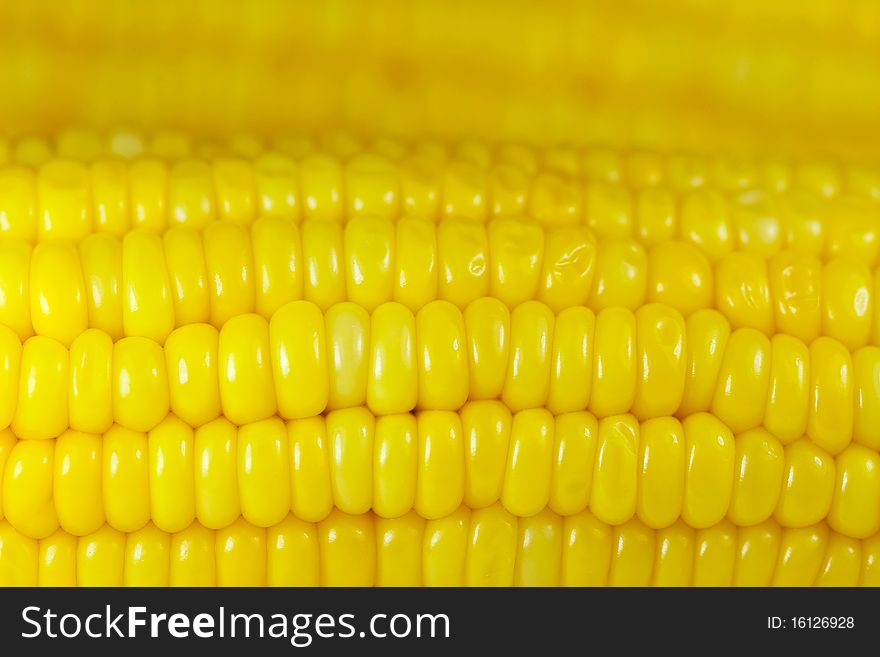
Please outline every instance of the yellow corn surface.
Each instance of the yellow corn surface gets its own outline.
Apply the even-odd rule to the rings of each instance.
[[[0,585],[363,586],[831,586],[880,585],[880,145],[873,128],[880,105],[876,41],[880,12],[869,0],[827,3],[683,0],[572,3],[480,0],[458,6],[433,0],[344,2],[105,0],[54,5],[12,0],[0,4],[0,88],[13,90],[0,105]]]

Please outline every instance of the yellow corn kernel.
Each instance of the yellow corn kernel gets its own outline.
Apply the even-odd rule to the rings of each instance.
[[[170,169],[168,176],[168,214],[170,226],[185,224],[190,227],[200,229],[208,225],[216,219],[217,211],[211,169],[210,165],[202,160],[186,159],[174,164]]]
[[[554,433],[553,460],[550,481],[549,506],[554,512],[564,516],[579,513],[588,507],[592,485],[592,479],[598,433],[598,424],[596,418],[587,411],[563,414],[556,417]]]
[[[704,413],[697,413],[686,418],[682,423],[686,446],[686,467],[682,518],[691,526],[698,529],[710,527],[722,520],[728,511],[734,479],[735,449],[734,439],[730,429],[719,421],[715,416]]]
[[[198,427],[209,422],[219,416],[221,411],[218,366],[218,349],[219,335],[217,329],[208,324],[190,324],[176,329],[168,336],[164,349],[169,385],[170,406],[173,413],[191,426]]]
[[[513,585],[516,562],[518,534],[518,519],[498,504],[486,508],[472,511],[470,520],[464,582],[466,586],[486,586],[493,587]]]
[[[316,522],[325,518],[333,506],[334,497],[332,488],[329,452],[331,445],[328,439],[327,427],[323,416],[288,422],[288,439],[290,451],[291,477],[291,509],[297,517],[310,522]]]
[[[76,572],[76,566],[77,538],[61,529],[39,542],[38,571],[37,585],[43,587],[72,587],[77,585]],[[1,559],[7,555],[0,555]]]
[[[639,437],[639,425],[632,415],[619,415],[605,418],[599,421],[597,443],[590,498],[590,508],[598,519],[609,524],[620,524],[631,518],[636,511],[638,480],[637,464]]]
[[[802,528],[783,528],[778,559],[772,582],[772,586],[813,586],[821,567],[828,539],[829,531],[827,525],[823,523]]]
[[[774,198],[763,191],[753,189],[744,191],[733,198],[732,211],[734,234],[740,250],[758,254],[767,257],[779,250],[782,240],[780,223]]]
[[[157,587],[167,587],[169,582],[169,555],[171,544],[170,536],[160,530],[152,523],[148,523],[141,529],[127,535],[126,540],[123,573],[124,586]]]
[[[415,314],[428,302],[438,298],[438,251],[436,231],[434,224],[417,218],[403,218],[396,222],[394,268],[393,289],[392,296],[394,301],[406,306]]]
[[[838,532],[854,538],[866,538],[880,530],[880,456],[876,451],[857,444],[852,444],[836,457],[836,480],[833,500],[828,515],[828,522],[831,528]]]
[[[562,413],[578,411],[588,407],[591,392],[595,323],[595,316],[591,310],[581,307],[566,308],[557,315],[553,335],[549,394],[545,405],[552,413]]]
[[[670,417],[650,419],[639,426],[638,485],[636,512],[641,521],[648,526],[657,529],[668,527],[678,519],[681,513],[685,494],[686,468],[686,446],[685,435],[681,424],[677,419]]]
[[[124,337],[123,318],[123,260],[122,241],[109,235],[95,234],[89,236],[79,244],[79,253],[88,312],[88,326],[106,332],[114,341]]]
[[[545,233],[541,275],[537,298],[557,313],[567,308],[586,304],[591,294],[595,266],[597,247],[589,230],[581,226],[566,226],[548,229]]]
[[[19,532],[8,522],[0,520],[0,586],[7,587],[13,587],[36,586],[38,581],[38,570],[39,546],[37,541]]]
[[[625,523],[612,529],[612,554],[608,585],[618,587],[641,586],[649,586],[652,580],[655,549],[655,533],[641,522],[638,518],[634,517]]]
[[[880,450],[880,348],[869,346],[860,349],[853,354],[853,376],[854,396],[853,441],[875,450]]]
[[[373,490],[372,468],[375,438],[375,419],[368,409],[362,407],[333,411],[327,415],[326,423],[329,446],[331,483],[335,505],[345,513],[362,514],[371,509]]]
[[[737,526],[749,526],[758,524],[770,518],[776,507],[783,481],[784,465],[784,451],[781,443],[772,435],[764,429],[758,428],[746,432],[736,437],[734,475],[728,518]]]
[[[245,314],[233,317],[220,330],[218,348],[219,391],[223,413],[231,422],[240,425],[265,419],[275,414],[277,409],[275,390],[272,371],[269,325],[265,319],[255,314]]]
[[[445,169],[440,184],[440,201],[442,213],[445,217],[462,217],[480,222],[485,221],[487,212],[488,201],[487,196],[487,177],[484,169],[478,165],[462,160],[456,160],[449,163]]]
[[[88,171],[87,167],[80,163],[57,158],[39,168],[37,189],[38,209],[38,235],[41,240],[48,239],[78,241],[87,236],[92,230],[92,216],[89,195],[90,191]]]
[[[18,392],[22,350],[22,346],[17,335],[10,329],[0,323],[0,432],[9,427],[15,415],[18,399]]]
[[[79,539],[77,547],[76,568],[76,577],[77,585],[83,587],[90,587],[123,586],[126,536],[109,525],[104,525],[95,532]]]
[[[327,406],[329,394],[329,378],[328,357],[326,347],[324,318],[317,306],[306,301],[293,301],[280,308],[272,317],[269,327],[269,337],[273,375],[278,414],[288,420],[321,414]]]
[[[542,268],[542,258],[544,251],[544,230],[533,221],[513,219],[496,219],[489,224],[488,233],[490,262],[491,266],[490,279],[490,295],[504,302],[510,309],[537,296]]]
[[[830,510],[835,490],[836,472],[835,461],[828,453],[808,439],[804,438],[785,446],[785,460],[780,498],[775,511],[775,518],[784,527],[803,527],[814,524],[824,518]]]
[[[739,527],[737,531],[737,543],[736,562],[733,582],[733,586],[770,586],[779,553],[781,534],[781,530],[778,524],[772,519],[756,525]]]
[[[103,433],[109,429],[113,421],[112,390],[112,364],[113,344],[111,339],[105,332],[95,329],[88,329],[79,335],[71,345],[69,355],[69,368],[70,376],[68,402],[70,427],[74,430],[95,433]],[[0,426],[4,425],[1,416]]]
[[[637,191],[635,202],[636,232],[637,238],[648,247],[674,239],[676,229],[677,199],[675,193],[669,189],[652,187]]]
[[[211,320],[210,299],[210,284],[201,234],[190,227],[175,227],[165,232],[163,237],[175,318],[178,326],[194,323],[207,323]]]
[[[95,227],[99,231],[119,236],[123,235],[129,228],[128,185],[128,167],[126,162],[114,158],[102,157],[93,163],[90,168],[90,178],[92,209]]]
[[[422,563],[423,585],[428,586],[463,586],[465,581],[465,571],[471,512],[467,506],[463,505],[450,515],[426,522],[422,550]]]
[[[512,163],[502,161],[495,165],[488,171],[487,192],[489,196],[491,215],[496,218],[507,218],[521,216],[525,213],[527,203],[531,200],[529,190],[531,179],[522,168]],[[533,211],[530,216],[535,216]]]
[[[302,211],[305,220],[316,219],[335,223],[341,220],[343,212],[342,190],[343,186],[343,172],[338,160],[328,156],[315,154],[307,156],[300,162],[299,169],[300,190],[302,197]]]
[[[326,352],[329,360],[328,373],[328,382],[329,388],[327,406],[330,410],[347,407],[363,405],[366,399],[370,318],[364,309],[352,303],[341,303],[331,307],[324,315]]]
[[[164,257],[163,243],[160,237],[153,233],[141,230],[135,230],[125,235],[122,246],[122,275],[123,327],[126,336],[138,336],[152,339],[161,345],[175,326],[174,307]]]
[[[37,177],[32,169],[25,167],[12,165],[0,168],[0,234],[4,239],[8,238],[33,243],[37,237]]]
[[[657,532],[655,556],[652,585],[659,587],[682,586],[690,586],[692,581],[695,558],[695,531],[681,520]]]
[[[765,407],[767,402],[771,363],[771,344],[768,338],[754,329],[746,328],[733,331],[728,340],[718,377],[711,409],[713,414],[737,433],[759,426],[763,420]]]
[[[822,334],[839,341],[849,350],[854,350],[866,344],[870,336],[873,311],[873,283],[871,273],[864,264],[847,255],[835,258],[826,264],[822,272],[822,293],[821,297],[822,327]]]
[[[685,321],[677,310],[663,304],[648,304],[636,310],[636,352],[637,372],[636,389],[632,409],[633,414],[641,420],[672,414],[679,408],[684,391],[686,376],[686,363]]]
[[[376,579],[376,543],[375,528],[371,514],[349,515],[335,508],[318,526],[321,573],[320,581],[322,586],[374,586]]]
[[[75,337],[88,327],[88,311],[83,277],[78,254],[75,248],[69,244],[51,242],[38,244],[32,253],[29,279],[30,299],[30,313],[35,334],[56,339],[67,348]]]
[[[546,409],[532,409],[517,413],[513,418],[507,464],[502,491],[501,501],[506,509],[518,516],[532,516],[546,506],[550,497],[553,457],[555,423],[551,414]]]
[[[370,354],[366,398],[370,410],[379,415],[407,412],[415,408],[418,397],[418,383],[416,322],[411,312],[404,306],[391,302],[382,305],[372,313],[370,331]]]
[[[555,320],[551,310],[539,302],[529,301],[519,306],[511,313],[510,328],[510,346],[507,373],[502,392],[502,400],[514,412],[525,409],[544,406],[549,395],[552,349],[552,342]]]
[[[303,255],[304,279],[304,298],[314,303],[324,311],[331,306],[346,299],[346,287],[343,236],[342,228],[339,224],[322,221],[314,221],[304,223],[301,231]]]
[[[563,527],[563,541],[561,575],[561,585],[566,586],[603,586],[607,583],[612,556],[612,534],[611,527],[598,519],[589,509],[581,513],[565,517]]]
[[[423,218],[433,222],[439,218],[439,177],[443,167],[437,159],[425,153],[416,153],[408,156],[400,163],[400,174],[401,204],[404,212],[411,216]]]
[[[54,441],[42,440],[19,440],[11,450],[6,463],[2,484],[3,512],[9,523],[19,532],[28,537],[38,539],[45,538],[54,532],[59,526],[53,496],[54,453],[55,449]]]
[[[317,529],[314,524],[300,520],[289,514],[282,522],[267,529],[267,586],[318,586],[320,581],[319,552]]]
[[[290,510],[290,468],[288,464],[289,449],[287,428],[278,417],[240,426],[237,443],[238,483],[242,515],[248,522],[259,527],[268,527],[281,521]]]
[[[128,202],[130,210],[132,227],[145,229],[158,233],[164,232],[168,221],[169,206],[167,193],[169,176],[167,167],[164,161],[149,157],[143,157],[132,162],[128,172],[129,198]]]
[[[201,587],[214,586],[216,581],[215,562],[215,539],[214,532],[206,528],[196,520],[186,528],[171,535],[169,555],[169,582],[171,586],[182,586]]]
[[[221,417],[200,427],[194,434],[195,489],[196,516],[201,524],[210,529],[218,529],[228,526],[240,515],[240,508],[238,478],[238,452],[236,427],[225,418]]]
[[[880,534],[862,541],[862,569],[860,577],[860,585],[875,587],[880,583],[880,552]]]
[[[227,220],[244,225],[250,225],[255,218],[256,194],[255,176],[250,162],[233,158],[222,157],[217,159],[212,163],[214,187],[217,201],[217,209],[220,220]]]
[[[154,341],[141,337],[128,337],[116,342],[113,347],[113,373],[112,377],[113,393],[113,414],[116,423],[137,431],[148,431],[158,424],[168,413],[170,405],[168,380],[165,357],[162,348]]]
[[[589,410],[599,418],[630,411],[634,400],[637,381],[636,341],[637,337],[637,324],[634,314],[625,308],[614,307],[606,309],[598,313],[595,326],[593,372]]]
[[[13,448],[18,442],[12,431],[8,429],[0,430],[0,483],[4,475],[7,461]],[[0,491],[0,520],[4,518],[3,507],[3,495]]]
[[[65,346],[50,337],[34,336],[25,341],[22,349],[17,404],[11,426],[14,433],[21,438],[30,439],[46,439],[58,436],[66,429],[69,421],[68,412],[69,354]]]
[[[418,414],[418,459],[414,508],[423,518],[432,519],[444,516],[452,512],[460,505],[463,498],[465,484],[464,461],[464,447],[461,421],[458,414],[446,411],[423,411]]]
[[[776,334],[771,340],[770,378],[763,426],[783,444],[787,444],[804,435],[806,430],[809,407],[810,384],[809,351],[806,345],[796,338],[783,334]]]
[[[730,586],[733,580],[736,560],[737,537],[737,528],[726,519],[713,526],[697,530],[695,534],[695,552],[696,556],[693,573],[693,586],[706,587]]]
[[[55,440],[53,483],[53,498],[59,524],[64,531],[77,536],[83,536],[97,531],[105,522],[104,507],[102,492],[103,441],[101,436],[73,431],[67,431]]]
[[[820,587],[853,587],[858,586],[861,566],[861,542],[848,536],[844,536],[830,531],[827,545],[825,557],[814,585]]]
[[[469,365],[469,399],[492,399],[500,396],[506,381],[510,347],[511,316],[507,307],[499,301],[490,297],[485,297],[476,300],[467,306],[463,315],[465,326]]]
[[[239,315],[255,311],[255,273],[249,233],[245,228],[235,223],[223,221],[210,224],[204,231],[204,238],[205,259],[210,299],[210,311],[211,323],[219,329],[229,320]]]
[[[485,227],[475,222],[462,219],[446,219],[437,226],[438,275],[439,297],[463,308],[476,299],[489,295],[490,287],[490,268],[488,236]]]
[[[853,393],[852,359],[850,354],[841,343],[827,337],[820,337],[810,345],[810,405],[807,426],[807,434],[816,444],[832,454],[837,454],[847,446],[852,438],[853,418]]]
[[[0,243],[0,322],[14,331],[22,341],[33,335],[34,331],[31,318],[30,301],[30,278],[32,247],[24,241],[2,239]]]
[[[282,217],[269,216],[258,219],[251,228],[251,240],[253,251],[255,286],[255,311],[263,317],[271,318],[275,311],[287,303],[303,298],[303,257],[299,229],[294,225]]]
[[[476,509],[490,506],[500,499],[507,465],[512,418],[510,410],[503,404],[495,400],[472,401],[464,405],[460,412],[465,453],[464,458],[465,477],[464,502],[468,507]]]
[[[823,273],[819,259],[815,255],[796,249],[789,249],[772,256],[768,262],[769,289],[774,308],[775,323],[779,332],[793,336],[808,344],[820,335],[822,318],[821,304],[822,298],[820,294]]]
[[[344,230],[344,261],[347,298],[371,312],[380,305],[392,300],[393,290],[393,260],[395,249],[394,238],[395,234],[394,225],[390,220],[373,217],[356,217],[347,223]]]
[[[876,264],[880,245],[877,223],[880,218],[874,205],[869,199],[846,195],[834,199],[830,202],[826,222],[826,253],[828,257],[844,256],[873,268]]]
[[[375,443],[373,463],[373,487],[372,508],[377,515],[384,518],[396,518],[404,515],[412,508],[416,497],[419,439],[416,419],[411,413],[377,417],[375,428]]]
[[[725,197],[718,191],[706,188],[686,192],[682,198],[679,223],[679,234],[685,240],[693,243],[714,263],[721,259],[734,249],[733,229]]]
[[[758,330],[767,335],[772,335],[774,331],[774,318],[770,297],[767,262],[757,254],[745,252],[735,252],[722,257],[716,268],[715,286],[716,294],[715,305],[727,318],[734,329],[746,327]]]
[[[101,477],[104,509],[108,524],[115,529],[125,532],[135,531],[143,527],[150,518],[150,494],[149,447],[146,435],[115,424],[104,436],[102,450],[103,460]]]
[[[520,520],[518,524],[519,533],[514,574],[514,586],[524,587],[535,586],[557,586],[560,579],[563,532],[563,519],[549,510],[545,509],[537,514]]]
[[[633,231],[633,218],[632,199],[628,190],[621,185],[596,181],[586,186],[584,201],[584,210],[587,225],[603,238],[621,239],[630,237]]]
[[[418,405],[420,409],[441,410],[458,410],[467,399],[469,378],[465,338],[465,326],[461,311],[447,301],[437,300],[429,303],[419,310],[415,318],[415,330],[418,370]]]
[[[215,532],[215,544],[216,582],[219,587],[250,587],[265,586],[267,574],[267,533],[264,528],[251,525],[243,516],[230,525]]]
[[[422,560],[421,551],[426,521],[412,510],[405,515],[394,519],[382,518],[375,518],[376,550],[376,573],[375,585],[381,587],[413,587],[422,585]]]
[[[712,307],[714,299],[714,285],[712,269],[705,255],[695,245],[682,241],[668,241],[655,245],[649,252],[647,258],[647,300],[669,305],[687,317],[697,310]]]
[[[608,308],[620,306],[634,311],[645,302],[647,288],[647,258],[644,248],[639,242],[632,240],[616,240],[602,243],[597,253],[592,293],[588,304],[596,311]]]
[[[397,171],[393,164],[384,158],[374,154],[360,154],[355,156],[347,163],[344,174],[345,193],[348,204],[347,212],[350,216],[367,215],[374,215],[390,219],[396,218],[399,212],[400,192]]]
[[[148,462],[150,466],[149,489],[150,495],[151,517],[157,528],[165,532],[173,533],[181,531],[194,521],[196,510],[194,468],[194,437],[192,428],[173,415],[169,415],[148,434]]]

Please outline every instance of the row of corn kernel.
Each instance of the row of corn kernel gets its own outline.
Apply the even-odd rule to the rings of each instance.
[[[727,521],[697,531],[679,522],[662,530],[652,530],[636,519],[615,528],[603,523],[588,511],[563,518],[548,510],[527,518],[516,518],[497,504],[477,511],[462,507],[444,518],[426,521],[413,513],[390,520],[370,514],[348,515],[336,509],[319,523],[308,523],[289,516],[271,528],[259,528],[242,519],[214,532],[197,522],[171,535],[150,524],[128,535],[106,526],[79,538],[60,530],[39,541],[24,536],[0,519],[0,586],[559,586],[880,586],[880,534],[861,541],[838,534],[822,523],[804,528],[782,528],[772,520],[752,527],[737,527]]]
[[[26,137],[11,145],[0,142],[0,164],[11,162],[38,168],[55,158],[87,163],[111,157],[133,158],[147,156],[174,161],[195,158],[212,159],[224,157],[254,159],[273,151],[298,160],[322,153],[345,162],[354,157],[376,156],[395,162],[425,158],[436,164],[463,163],[481,170],[514,168],[531,178],[543,171],[570,178],[623,184],[634,189],[665,187],[678,191],[707,187],[728,193],[757,188],[776,191],[798,188],[826,197],[846,192],[873,197],[880,195],[880,175],[875,168],[859,163],[846,164],[812,158],[788,162],[777,159],[750,159],[727,155],[701,155],[601,148],[578,149],[562,147],[535,149],[515,144],[503,144],[496,147],[473,141],[450,143],[409,143],[383,138],[367,143],[345,134],[331,131],[318,140],[303,135],[281,137],[268,144],[253,135],[235,134],[223,143],[192,140],[180,133],[160,132],[147,137],[131,131],[119,131],[105,135],[75,129],[64,131],[51,141],[37,137]]]
[[[21,344],[14,333],[0,325],[0,429],[9,426],[23,439],[53,438],[68,428],[102,434],[114,422],[136,431],[149,431],[171,411],[195,428],[223,414],[238,425],[279,415],[286,419],[310,417],[328,410],[365,405],[378,415],[424,410],[456,410],[469,399],[500,399],[514,411],[545,407],[555,414],[590,409],[598,418],[630,412],[641,419],[710,410],[737,433],[763,425],[785,444],[805,435],[834,455],[854,441],[880,451],[880,347],[865,346],[852,353],[841,342],[822,336],[808,346],[796,337],[780,334],[770,339],[752,328],[735,329],[718,310],[699,310],[686,319],[664,304],[647,304],[634,312],[617,306],[595,314],[588,308],[573,306],[555,316],[546,305],[533,300],[516,306],[512,313],[497,298],[485,297],[470,303],[463,312],[446,301],[432,301],[414,315],[405,306],[393,302],[380,305],[370,316],[361,306],[347,302],[333,306],[325,313],[306,300],[284,304],[268,321],[256,314],[236,315],[219,330],[208,324],[189,324],[173,330],[163,346],[145,337],[128,337],[115,342],[101,330],[89,329],[75,338],[69,349],[54,339],[35,335]]]
[[[424,153],[398,163],[370,154],[357,155],[345,163],[324,155],[311,155],[298,162],[278,154],[266,154],[253,161],[222,156],[213,161],[187,160],[169,165],[159,159],[102,159],[89,166],[69,160],[54,160],[38,171],[18,166],[0,168],[0,234],[32,242],[52,238],[78,241],[94,231],[120,235],[134,227],[159,232],[182,223],[198,229],[219,218],[249,225],[260,216],[272,216],[295,222],[312,219],[342,222],[361,215],[392,219],[407,216],[437,220],[454,217],[484,222],[492,218],[528,216],[544,225],[579,224],[590,226],[601,238],[638,239],[648,245],[677,238],[696,244],[712,261],[737,249],[766,256],[790,246],[827,258],[839,254],[854,256],[873,267],[878,259],[878,208],[871,197],[849,195],[829,200],[802,190],[778,193],[749,189],[729,198],[717,190],[701,189],[678,193],[662,186],[636,191],[620,184],[600,181],[586,184],[550,172],[527,172],[517,165],[503,165],[487,171],[467,162],[444,163]]]
[[[461,308],[483,295],[496,296],[509,307],[538,298],[556,312],[584,304],[596,311],[617,305],[635,310],[648,301],[666,303],[686,315],[715,305],[735,327],[754,327],[771,337],[777,330],[810,342],[821,334],[833,337],[852,349],[880,342],[880,303],[873,302],[880,275],[856,258],[840,256],[825,262],[798,250],[787,250],[766,258],[746,251],[726,254],[714,266],[690,243],[670,240],[645,249],[637,240],[606,240],[597,245],[589,230],[582,227],[543,229],[532,221],[498,220],[486,226],[462,220],[447,220],[436,225],[412,219],[397,221],[363,217],[342,226],[316,221],[299,227],[278,218],[261,218],[249,229],[231,222],[215,222],[203,231],[181,228],[170,230],[161,237],[148,231],[131,231],[122,240],[108,235],[92,235],[78,245],[49,242],[32,247],[18,240],[0,241],[0,320],[24,339],[36,332],[68,344],[87,327],[100,328],[116,339],[125,336],[148,337],[162,343],[175,326],[208,321],[218,327],[234,315],[255,312],[268,319],[285,302],[303,298],[324,309],[348,299],[371,311],[384,302],[396,301],[416,312],[431,300],[445,299]]]
[[[648,526],[661,529],[682,518],[690,527],[705,528],[727,517],[737,525],[750,526],[774,517],[783,526],[802,527],[825,519],[841,534],[863,538],[880,530],[880,454],[856,443],[834,457],[805,438],[784,446],[763,428],[735,434],[712,414],[696,413],[681,421],[670,416],[639,422],[629,414],[598,420],[587,411],[553,416],[545,409],[532,409],[513,414],[497,400],[469,402],[460,413],[435,411],[375,417],[363,407],[334,411],[325,416],[285,422],[275,417],[237,427],[221,418],[194,430],[172,415],[147,434],[116,426],[102,436],[69,431],[54,441],[17,441],[10,431],[0,434],[1,513],[23,534],[41,539],[60,527],[75,535],[89,534],[105,522],[121,531],[135,531],[151,520],[164,531],[180,531],[196,518],[210,528],[223,528],[240,515],[257,526],[272,526],[290,512],[307,521],[320,521],[335,506],[349,514],[372,510],[382,517],[396,517],[413,510],[428,519],[443,517],[462,503],[480,509],[499,500],[509,512],[525,518],[548,506],[563,516],[589,509],[603,521],[617,526],[636,515]]]

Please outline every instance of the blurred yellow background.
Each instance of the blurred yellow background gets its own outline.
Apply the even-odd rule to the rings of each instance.
[[[248,132],[260,135],[341,129],[355,134],[576,144],[593,143],[692,150],[830,154],[850,157],[875,155],[880,145],[880,3],[875,0],[629,0],[578,2],[571,0],[375,0],[371,2],[257,0],[0,0],[0,124],[5,137],[50,133],[71,125],[102,129],[180,129],[203,136]]]

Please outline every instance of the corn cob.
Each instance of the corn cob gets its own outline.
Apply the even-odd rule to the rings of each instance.
[[[16,440],[9,430],[1,435],[0,466],[4,465],[1,514],[21,533],[40,540],[60,527],[76,536],[90,533],[105,523],[122,532],[136,531],[151,520],[164,532],[180,532],[196,518],[211,530],[226,527],[240,516],[262,528],[278,523],[290,512],[304,521],[319,522],[335,507],[351,515],[373,510],[381,517],[399,517],[413,509],[423,518],[443,517],[463,503],[475,510],[498,502],[513,515],[529,517],[547,507],[565,516],[588,508],[602,521],[616,526],[636,516],[650,528],[666,528],[680,519],[695,529],[712,526],[727,517],[738,526],[753,526],[773,517],[784,527],[804,527],[826,519],[834,531],[862,539],[880,531],[880,457],[875,450],[853,443],[835,457],[805,437],[785,445],[762,427],[736,435],[713,415],[698,412],[685,418],[657,417],[640,423],[630,414],[599,419],[588,412],[563,413],[554,417],[544,408],[512,413],[495,399],[467,403],[460,413],[433,411],[376,417],[363,407],[332,411],[328,415],[284,422],[276,417],[236,427],[223,417],[194,431],[172,414],[147,434],[115,426],[102,436],[69,431],[54,441]]]
[[[337,509],[317,524],[288,517],[266,529],[240,519],[223,529],[213,531],[196,522],[177,533],[165,533],[151,523],[127,535],[105,525],[81,538],[59,530],[39,541],[24,536],[0,520],[0,585],[160,586],[340,586],[512,586],[733,586],[875,586],[879,584],[880,534],[859,541],[834,532],[823,523],[800,528],[783,528],[772,520],[741,528],[726,520],[710,527],[695,530],[680,522],[656,531],[635,518],[618,526],[608,526],[588,511],[563,517],[547,509],[531,517],[517,518],[497,504],[474,511],[462,506],[446,517],[427,521],[413,513],[389,520],[372,514],[348,515]]]

